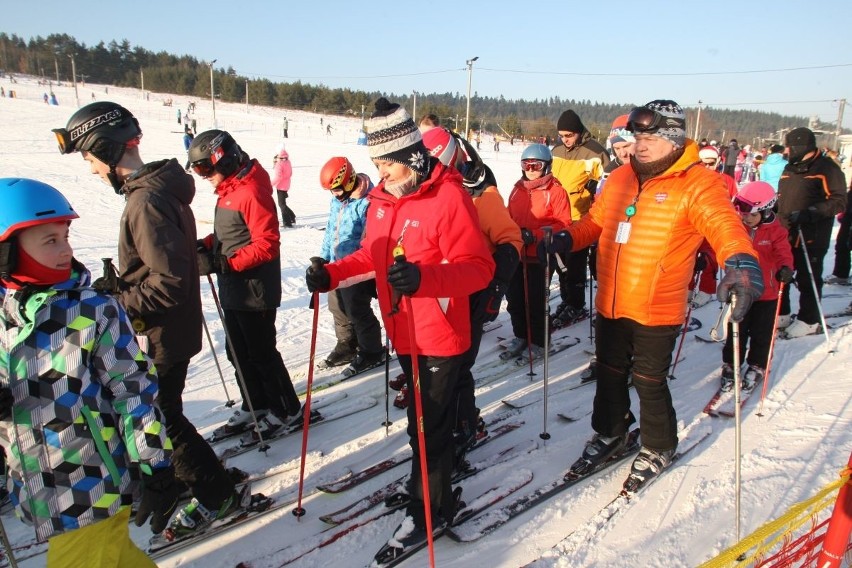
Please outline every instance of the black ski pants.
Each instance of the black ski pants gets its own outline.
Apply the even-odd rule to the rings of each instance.
[[[461,357],[460,368],[456,385],[456,396],[455,409],[456,415],[454,427],[460,431],[465,429],[476,430],[477,412],[475,400],[475,379],[472,373],[472,368],[476,361],[482,340],[484,320],[481,315],[473,314],[473,309],[479,297],[485,291],[480,291],[470,295],[471,317],[471,346]]]
[[[805,257],[801,243],[793,247],[795,275],[795,280],[799,293],[799,308],[797,318],[807,324],[812,324],[820,322],[819,313],[823,282],[823,261],[827,251],[827,246],[818,246],[812,243],[807,244],[808,260]],[[789,291],[789,286],[785,286],[782,301],[781,314],[790,314],[792,310]],[[817,294],[815,297],[807,262],[810,264],[813,275],[813,280],[816,285]],[[791,235],[798,235],[798,232],[791,232]]]
[[[508,304],[507,309],[510,315],[514,336],[528,340],[528,334],[526,315],[527,305],[529,310],[531,342],[543,348],[544,344],[545,302],[546,268],[540,263],[527,260],[527,275],[528,295],[525,296],[524,271],[522,266],[518,266],[509,284],[507,295]]]
[[[169,364],[160,363],[156,365],[159,383],[159,388],[157,401],[164,417],[167,433],[173,444],[172,463],[175,469],[176,477],[190,488],[192,495],[206,507],[215,510],[234,492],[234,484],[213,450],[184,415],[183,410],[182,395],[185,385],[189,361],[185,360]]]
[[[667,377],[672,359],[672,354],[683,325],[646,326],[628,318],[610,319],[597,315],[596,323],[597,388],[593,407],[592,426],[595,431],[604,436],[615,436],[625,434],[632,421],[628,380],[631,370],[640,405],[640,427],[643,446],[659,451],[674,449],[678,444],[676,416],[667,382]]]
[[[447,522],[451,522],[455,513],[455,504],[453,499],[451,481],[454,451],[452,434],[455,414],[453,404],[461,356],[439,357],[419,355],[417,359],[419,372],[423,418],[422,426],[426,449],[426,469],[428,473],[430,500],[433,518],[441,515]],[[409,442],[414,456],[411,469],[412,500],[406,513],[411,515],[418,526],[425,527],[425,513],[421,472],[421,457],[419,447],[411,355],[399,354],[399,360],[402,370],[406,375],[411,401],[407,409]]]
[[[590,252],[590,246],[570,253],[564,258],[566,270],[563,272],[559,272],[560,295],[563,302],[574,308],[581,309],[585,307],[586,302],[585,293],[587,278],[587,267],[589,262]]]
[[[765,369],[768,365],[770,347],[774,325],[777,300],[755,301],[739,325],[740,350],[739,357],[740,362],[746,361],[750,365]],[[733,366],[733,350],[732,325],[729,321],[726,343],[723,348],[723,362]]]
[[[843,217],[840,223],[835,244],[835,261],[833,275],[839,278],[848,278],[850,275],[850,240],[852,240],[852,232],[849,231],[852,229],[852,212],[847,212]]]
[[[280,417],[294,415],[299,411],[301,404],[276,345],[276,310],[245,311],[224,309],[224,313],[226,326],[230,340],[227,351],[228,358],[236,369],[235,358],[242,373],[245,386],[239,381],[241,394],[243,398],[242,409],[248,410],[247,400],[251,400],[254,409],[268,409]]]
[[[296,221],[295,213],[288,207],[286,203],[288,196],[288,191],[284,190],[276,190],[278,204],[281,211],[282,223],[284,226],[289,227],[293,225]]]
[[[328,293],[328,306],[333,318],[337,343],[357,347],[361,352],[374,354],[382,351],[381,327],[372,308],[371,303],[376,291],[376,282],[374,278],[350,286],[333,290]]]

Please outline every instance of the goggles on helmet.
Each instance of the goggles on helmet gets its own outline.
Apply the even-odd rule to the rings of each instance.
[[[627,130],[636,133],[644,133],[653,134],[661,127],[665,117],[657,112],[645,107],[636,107],[628,114],[627,125]]]
[[[732,201],[735,210],[742,214],[743,213],[751,213],[749,214],[759,213],[772,207],[776,199],[774,199],[767,203],[754,203],[740,196],[735,196]]]
[[[543,160],[531,159],[525,159],[521,161],[521,166],[523,171],[532,172],[538,172],[543,171],[546,165]]]
[[[59,146],[60,154],[68,154],[73,152],[73,143],[71,139],[71,136],[68,130],[64,128],[52,129],[56,137]]]
[[[210,158],[204,158],[196,161],[191,164],[191,168],[195,173],[204,178],[208,178],[215,174],[215,167]]]

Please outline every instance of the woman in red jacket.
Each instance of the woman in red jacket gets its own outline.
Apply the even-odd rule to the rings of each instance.
[[[438,529],[454,518],[455,508],[450,480],[453,463],[454,392],[462,355],[470,345],[469,295],[486,287],[493,278],[495,264],[483,238],[472,199],[463,188],[460,174],[431,157],[412,118],[399,106],[380,97],[367,127],[369,152],[382,180],[371,192],[362,247],[344,258],[328,264],[322,259],[314,257],[305,277],[309,290],[323,292],[375,277],[385,330],[396,351],[413,393],[412,354],[417,354],[423,415],[423,421],[433,529]],[[411,500],[407,508],[407,517],[388,544],[403,551],[426,541],[425,509],[421,484],[415,405],[408,405],[410,445],[414,454],[411,472]],[[416,339],[409,335],[409,319],[417,319]],[[410,301],[400,301],[402,295],[410,296]]]
[[[528,340],[532,344],[528,349],[534,359],[543,356],[545,312],[545,287],[550,278],[545,272],[545,268],[537,259],[536,246],[543,238],[542,227],[550,226],[554,234],[571,224],[571,206],[564,188],[551,172],[552,158],[550,150],[542,144],[532,144],[523,151],[521,158],[522,176],[510,193],[508,204],[509,214],[521,229],[524,248],[521,254],[521,262],[527,269],[517,269],[509,285],[507,293],[507,310],[510,314],[514,337],[500,357],[504,359],[512,359],[522,354],[528,347]],[[527,326],[527,309],[529,313],[529,330]]]

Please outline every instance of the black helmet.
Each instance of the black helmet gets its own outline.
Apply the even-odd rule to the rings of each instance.
[[[200,133],[193,140],[188,151],[189,162],[195,172],[203,177],[208,177],[216,171],[227,178],[236,172],[243,160],[242,150],[228,132],[214,129]]]
[[[54,129],[61,154],[67,154],[79,151],[87,151],[106,164],[114,167],[120,160],[129,142],[139,138],[142,133],[137,120],[127,109],[115,103],[105,101],[90,104],[80,109],[69,118],[66,128]]]

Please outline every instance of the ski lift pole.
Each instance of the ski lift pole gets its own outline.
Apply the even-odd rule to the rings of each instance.
[[[549,362],[550,338],[549,319],[550,321],[550,307],[549,303],[550,291],[550,254],[546,255],[544,286],[544,309],[543,372],[543,430],[539,437],[546,441],[551,437],[547,430],[548,398],[548,384]],[[552,237],[552,226],[542,226],[543,240],[546,251],[550,248]]]
[[[318,327],[319,307],[319,291],[314,291],[312,295],[311,306],[313,313],[311,338],[307,377],[306,396],[303,411],[303,430],[301,450],[300,469],[298,492],[297,506],[292,512],[299,520],[306,512],[302,506],[302,502],[304,483],[304,476],[310,421],[310,410],[312,386],[315,362],[316,346],[316,340]]]

